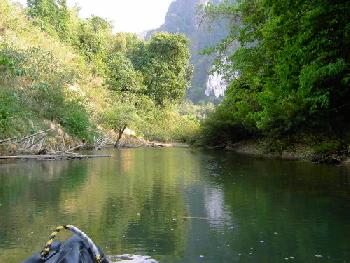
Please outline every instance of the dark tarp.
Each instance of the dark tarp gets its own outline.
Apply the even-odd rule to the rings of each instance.
[[[40,253],[35,254],[21,263],[96,263],[94,256],[92,252],[87,243],[83,241],[80,237],[74,235],[72,238],[64,242],[59,242],[57,241],[52,244],[50,252],[46,259],[41,259]],[[103,252],[100,249],[100,254],[102,259],[101,263],[108,263],[108,260],[104,256]]]

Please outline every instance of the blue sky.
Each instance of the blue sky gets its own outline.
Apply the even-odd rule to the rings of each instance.
[[[92,15],[97,15],[108,19],[113,22],[115,31],[133,32],[137,33],[156,28],[163,23],[168,7],[173,0],[68,0],[68,4],[73,7],[76,3],[81,8],[80,15],[83,17],[88,17]],[[26,3],[26,0],[12,0],[23,3]]]

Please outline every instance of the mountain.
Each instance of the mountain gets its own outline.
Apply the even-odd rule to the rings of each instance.
[[[164,24],[157,29],[148,32],[147,37],[148,38],[157,32],[184,33],[191,41],[191,48],[192,56],[191,61],[194,66],[193,78],[191,86],[188,91],[187,97],[195,103],[210,101],[214,101],[218,99],[217,95],[221,94],[223,89],[220,80],[218,83],[218,76],[209,78],[214,56],[200,55],[200,51],[206,48],[211,47],[227,36],[228,32],[225,21],[216,21],[210,24],[206,22],[202,22],[202,18],[199,14],[199,5],[207,3],[209,1],[199,0],[174,0],[171,4],[166,15]],[[221,0],[211,0],[212,4],[217,4],[221,2]]]

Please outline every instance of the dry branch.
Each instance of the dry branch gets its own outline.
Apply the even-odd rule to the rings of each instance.
[[[45,131],[40,131],[36,133],[30,135],[22,138],[18,141],[16,141],[17,144],[32,138],[36,136],[41,134],[45,134],[50,131],[52,131],[52,129],[49,129]]]
[[[2,144],[10,142],[14,140],[17,140],[17,137],[12,137],[14,138],[3,139],[5,140],[0,140],[0,144]]]
[[[85,144],[81,144],[73,147],[66,150],[60,151],[55,152],[55,154],[77,154],[72,151],[78,150],[84,147],[85,146],[87,145],[84,143]]]

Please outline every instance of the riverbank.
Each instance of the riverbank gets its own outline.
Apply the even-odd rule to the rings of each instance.
[[[150,147],[156,147],[154,148],[161,147],[159,148],[166,147],[189,147],[189,145],[184,143],[174,142],[169,142],[153,141],[145,139],[144,138],[131,135],[125,134],[118,143],[117,149],[118,148],[129,148]],[[107,145],[114,147],[115,147],[115,143],[110,143]]]
[[[171,147],[191,147],[185,143],[153,141],[137,136],[132,130],[127,130],[115,146],[118,135],[112,131],[101,131],[99,136],[94,139],[93,144],[75,139],[65,132],[59,125],[55,125],[51,123],[50,128],[46,130],[41,130],[25,136],[21,138],[11,138],[0,141],[0,157],[20,159],[51,160],[91,158],[88,156],[84,156],[75,152],[79,150],[99,150],[107,148],[131,148],[152,147],[156,148]],[[228,143],[218,146],[204,146],[204,148],[224,150],[242,154],[264,157],[265,158],[275,158],[289,160],[300,160],[318,163],[350,165],[350,149],[343,146],[337,141],[328,140],[320,141],[316,144],[311,145],[304,142],[293,141],[284,139],[274,140],[264,138],[239,141],[236,143]]]
[[[112,131],[101,131],[99,137],[94,138],[94,142],[87,142],[76,139],[72,137],[67,133],[58,125],[51,124],[50,128],[45,130],[40,130],[22,137],[13,137],[6,139],[0,141],[0,159],[23,159],[46,160],[77,159],[91,158],[95,156],[77,154],[76,151],[83,150],[98,150],[108,148],[129,148],[152,147],[156,148],[169,147],[189,147],[187,144],[171,142],[167,142],[151,141],[135,135],[133,131],[129,130],[123,134],[116,146],[116,142],[118,135]]]
[[[223,147],[211,147],[214,148],[222,148],[228,151],[232,151],[236,153],[258,156],[266,158],[278,158],[286,160],[297,160],[308,161],[316,163],[335,164],[341,164],[350,165],[350,153],[349,149],[342,148],[336,149],[327,149],[324,145],[322,149],[321,145],[317,147],[302,143],[289,143],[285,141],[282,141],[271,143],[271,140],[263,139],[257,139],[255,140],[245,140],[233,144],[229,144]]]

